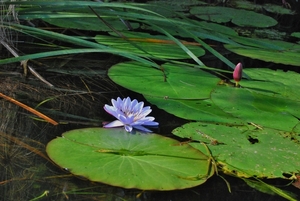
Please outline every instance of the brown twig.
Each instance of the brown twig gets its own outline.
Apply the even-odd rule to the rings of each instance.
[[[55,121],[47,116],[36,110],[16,100],[12,98],[1,93],[0,92],[0,97],[1,97],[17,105],[34,114],[48,122],[54,125],[58,125],[58,122]]]

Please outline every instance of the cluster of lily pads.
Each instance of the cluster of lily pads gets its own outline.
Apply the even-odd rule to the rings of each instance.
[[[281,178],[293,183],[298,178],[300,162],[296,159],[300,154],[300,102],[299,83],[293,81],[300,79],[298,73],[260,68],[243,68],[241,63],[236,65],[204,41],[208,39],[216,42],[231,52],[250,58],[295,66],[299,66],[300,44],[265,38],[251,38],[239,35],[234,29],[223,25],[230,22],[241,27],[258,27],[267,29],[278,24],[275,19],[253,11],[213,6],[208,6],[205,2],[193,1],[193,8],[188,10],[184,1],[170,5],[157,3],[141,4],[105,3],[81,1],[17,1],[9,3],[19,5],[19,18],[25,20],[39,19],[59,27],[92,31],[103,31],[107,33],[87,38],[72,36],[17,24],[3,24],[8,28],[41,38],[59,40],[72,45],[56,50],[1,60],[0,64],[57,55],[94,52],[115,54],[130,59],[130,61],[115,64],[108,71],[109,78],[118,84],[128,89],[141,94],[152,104],[176,116],[194,121],[174,129],[171,133],[183,139],[190,139],[191,143],[184,143],[152,133],[145,135],[149,130],[147,126],[154,127],[158,126],[153,117],[146,116],[152,111],[150,107],[144,107],[144,103],[130,98],[118,98],[112,101],[112,106],[105,104],[104,109],[118,119],[100,128],[91,128],[68,131],[47,145],[47,153],[54,162],[76,175],[80,175],[92,180],[126,188],[135,188],[147,190],[165,190],[182,189],[200,185],[218,171],[243,179],[249,185],[266,193],[276,193],[290,200],[295,200],[294,195],[261,181],[260,178]],[[200,58],[208,52],[229,67],[226,71],[207,66]],[[232,77],[225,79],[223,73],[233,73],[235,84],[231,82]],[[196,16],[198,20],[189,18],[188,14]],[[300,36],[296,31],[291,37]],[[189,63],[181,59],[190,59]],[[124,22],[131,22],[128,27]],[[241,77],[245,78],[240,84]],[[75,44],[77,48],[71,46]]]

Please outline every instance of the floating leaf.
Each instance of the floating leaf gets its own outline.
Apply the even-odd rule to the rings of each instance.
[[[293,81],[299,80],[299,74],[291,72],[275,71],[267,69],[245,69],[246,73],[251,76],[253,80],[241,80],[242,88],[223,86],[218,85],[219,78],[213,76],[206,72],[201,70],[180,65],[168,64],[162,65],[160,70],[133,62],[118,63],[110,69],[108,75],[115,82],[129,89],[144,95],[147,100],[170,113],[182,118],[207,122],[214,122],[225,123],[235,125],[245,125],[250,122],[266,127],[278,129],[291,132],[291,131],[298,132],[300,127],[298,127],[300,115],[300,93],[298,93],[299,83]]]
[[[154,134],[145,134],[137,132],[133,134],[128,133],[123,129],[85,128],[87,129],[81,129],[69,131],[48,143],[47,148],[47,152],[50,158],[61,167],[66,169],[76,175],[85,177],[92,181],[101,182],[112,185],[127,188],[135,188],[147,190],[163,190],[182,189],[192,187],[204,183],[213,173],[210,168],[209,162],[207,157],[199,151],[186,144],[182,144],[175,140]]]
[[[225,172],[241,177],[250,177],[254,176],[261,178],[285,178],[283,173],[294,173],[298,172],[300,164],[300,160],[296,160],[300,157],[300,142],[293,140],[293,136],[297,134],[291,132],[289,133],[273,129],[265,128],[260,129],[254,125],[234,126],[221,125],[197,122],[193,123],[190,123],[174,130],[173,133],[177,136],[207,143],[212,153],[216,160],[222,167]],[[190,143],[193,147],[197,148],[205,153],[205,150],[200,143]]]
[[[214,22],[221,23],[231,22],[239,26],[254,27],[269,27],[273,26],[277,24],[277,21],[271,17],[250,11],[225,7],[209,6],[204,6],[200,7],[194,6],[190,11],[190,13],[201,19]]]
[[[294,32],[290,35],[297,38],[300,38],[300,32]]]
[[[182,118],[195,120],[210,121],[216,121],[229,123],[238,122],[239,120],[221,111],[210,99],[211,91],[217,86],[218,78],[200,69],[185,66],[176,64],[164,64],[161,66],[161,70],[146,66],[136,62],[126,62],[117,64],[109,69],[108,76],[116,83],[131,90],[141,93],[147,98],[147,100],[170,113],[174,114]]]
[[[154,68],[150,66],[144,65],[137,62],[126,62],[113,65],[108,72],[108,76],[116,83],[129,89],[147,95],[156,96],[161,98],[180,99],[208,99],[212,90],[216,85],[218,83],[219,79],[211,74],[200,69],[177,64],[172,64],[168,63],[161,65],[161,69]]]
[[[150,102],[160,108],[164,110],[181,118],[185,119],[201,121],[210,122],[217,122],[231,124],[243,124],[246,123],[237,118],[223,111],[212,101],[208,99],[206,100],[186,100],[166,99],[145,95],[145,98]]]
[[[145,7],[149,9],[166,17],[176,16],[177,14],[175,13],[179,12],[184,13],[182,14],[189,12],[189,8],[192,6],[198,5],[201,4],[205,5],[206,3],[195,0],[184,1],[180,0],[171,0],[173,1],[167,0],[162,0],[158,1],[149,1]]]
[[[298,118],[293,115],[294,114],[300,115],[300,102],[290,101],[287,99],[263,95],[254,90],[245,89],[241,88],[219,87],[212,93],[212,99],[215,104],[226,113],[243,120],[247,122],[252,122],[259,125],[270,128],[274,128],[283,130],[288,131],[292,131],[293,129],[299,122]]]
[[[239,8],[247,10],[259,11],[263,10],[262,9],[261,5],[257,4],[256,3],[245,0],[239,0],[235,2],[235,8]]]
[[[295,14],[295,11],[292,10],[279,5],[269,4],[264,4],[263,7],[263,9],[267,11],[268,12],[276,14],[287,15],[291,15]]]
[[[299,66],[300,64],[299,62],[300,58],[300,45],[297,44],[280,41],[270,40],[269,42],[270,46],[276,47],[281,50],[276,50],[272,48],[271,49],[267,49],[259,47],[237,45],[229,44],[225,44],[224,47],[229,50],[237,54],[255,59],[258,59],[269,62],[278,63],[289,65]]]
[[[299,92],[300,83],[295,80],[299,79],[299,73],[294,72],[290,71],[285,72],[281,70],[274,70],[259,68],[261,69],[255,68],[250,69],[243,69],[252,77],[253,75],[254,81],[248,81],[246,80],[242,81],[243,87],[247,88],[251,88],[262,94],[272,96],[270,97],[282,98],[292,100],[298,102],[300,101],[300,90]]]
[[[82,30],[95,31],[112,31],[110,27],[109,27],[100,20],[95,16],[96,15],[90,17],[84,16],[74,17],[56,18],[42,19],[45,21],[50,24],[60,27],[67,28]],[[115,30],[128,30],[128,27],[119,19],[105,19],[106,23],[110,24]],[[130,23],[131,27],[136,28],[140,27],[138,23]]]
[[[247,122],[252,122],[269,128],[273,128],[286,131],[293,131],[298,132],[300,129],[295,127],[299,124],[300,112],[300,95],[297,91],[298,87],[300,87],[299,83],[293,81],[299,79],[299,74],[292,72],[284,72],[279,70],[275,71],[267,69],[245,69],[246,73],[250,75],[255,80],[245,80],[241,81],[242,88],[222,87],[216,87],[211,96],[212,101],[221,109],[228,114],[238,118]]]

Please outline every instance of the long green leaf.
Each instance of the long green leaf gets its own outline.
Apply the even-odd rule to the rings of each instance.
[[[45,30],[43,30],[26,26],[17,24],[16,24],[8,26],[8,27],[17,31],[19,31],[36,36],[50,38],[67,42],[77,45],[85,47],[89,47],[93,49],[94,50],[90,50],[90,52],[102,52],[111,53],[125,57],[134,60],[138,61],[145,64],[151,65],[151,66],[159,68],[159,66],[155,63],[147,59],[137,56],[139,55],[132,54],[123,50],[115,49],[93,42],[81,39],[77,37],[71,36],[66,35]],[[20,61],[25,59],[23,58],[31,59],[34,57],[28,57],[24,56],[26,57],[19,57],[11,60],[10,62],[11,62]],[[61,53],[63,54],[78,53],[82,53],[82,51],[76,52],[76,50],[69,50],[68,49],[69,53],[65,52],[67,50],[62,50]],[[46,57],[48,53],[38,53],[43,55],[33,56],[36,58]],[[59,54],[53,53],[49,53],[49,57],[50,56],[58,55]],[[2,64],[4,63],[2,59]],[[6,62],[9,62],[9,61],[6,60]],[[84,50],[88,51],[87,49]],[[21,60],[19,59],[22,58]]]

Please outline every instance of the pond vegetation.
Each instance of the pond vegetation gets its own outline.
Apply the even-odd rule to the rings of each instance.
[[[0,137],[1,199],[6,200],[197,200],[241,200],[296,200],[299,193],[300,117],[299,69],[300,63],[300,25],[297,21],[299,8],[298,2],[268,2],[259,4],[248,1],[220,2],[188,1],[150,1],[141,3],[129,2],[71,1],[2,1],[0,37],[2,48],[0,60],[1,70],[1,124]]]

